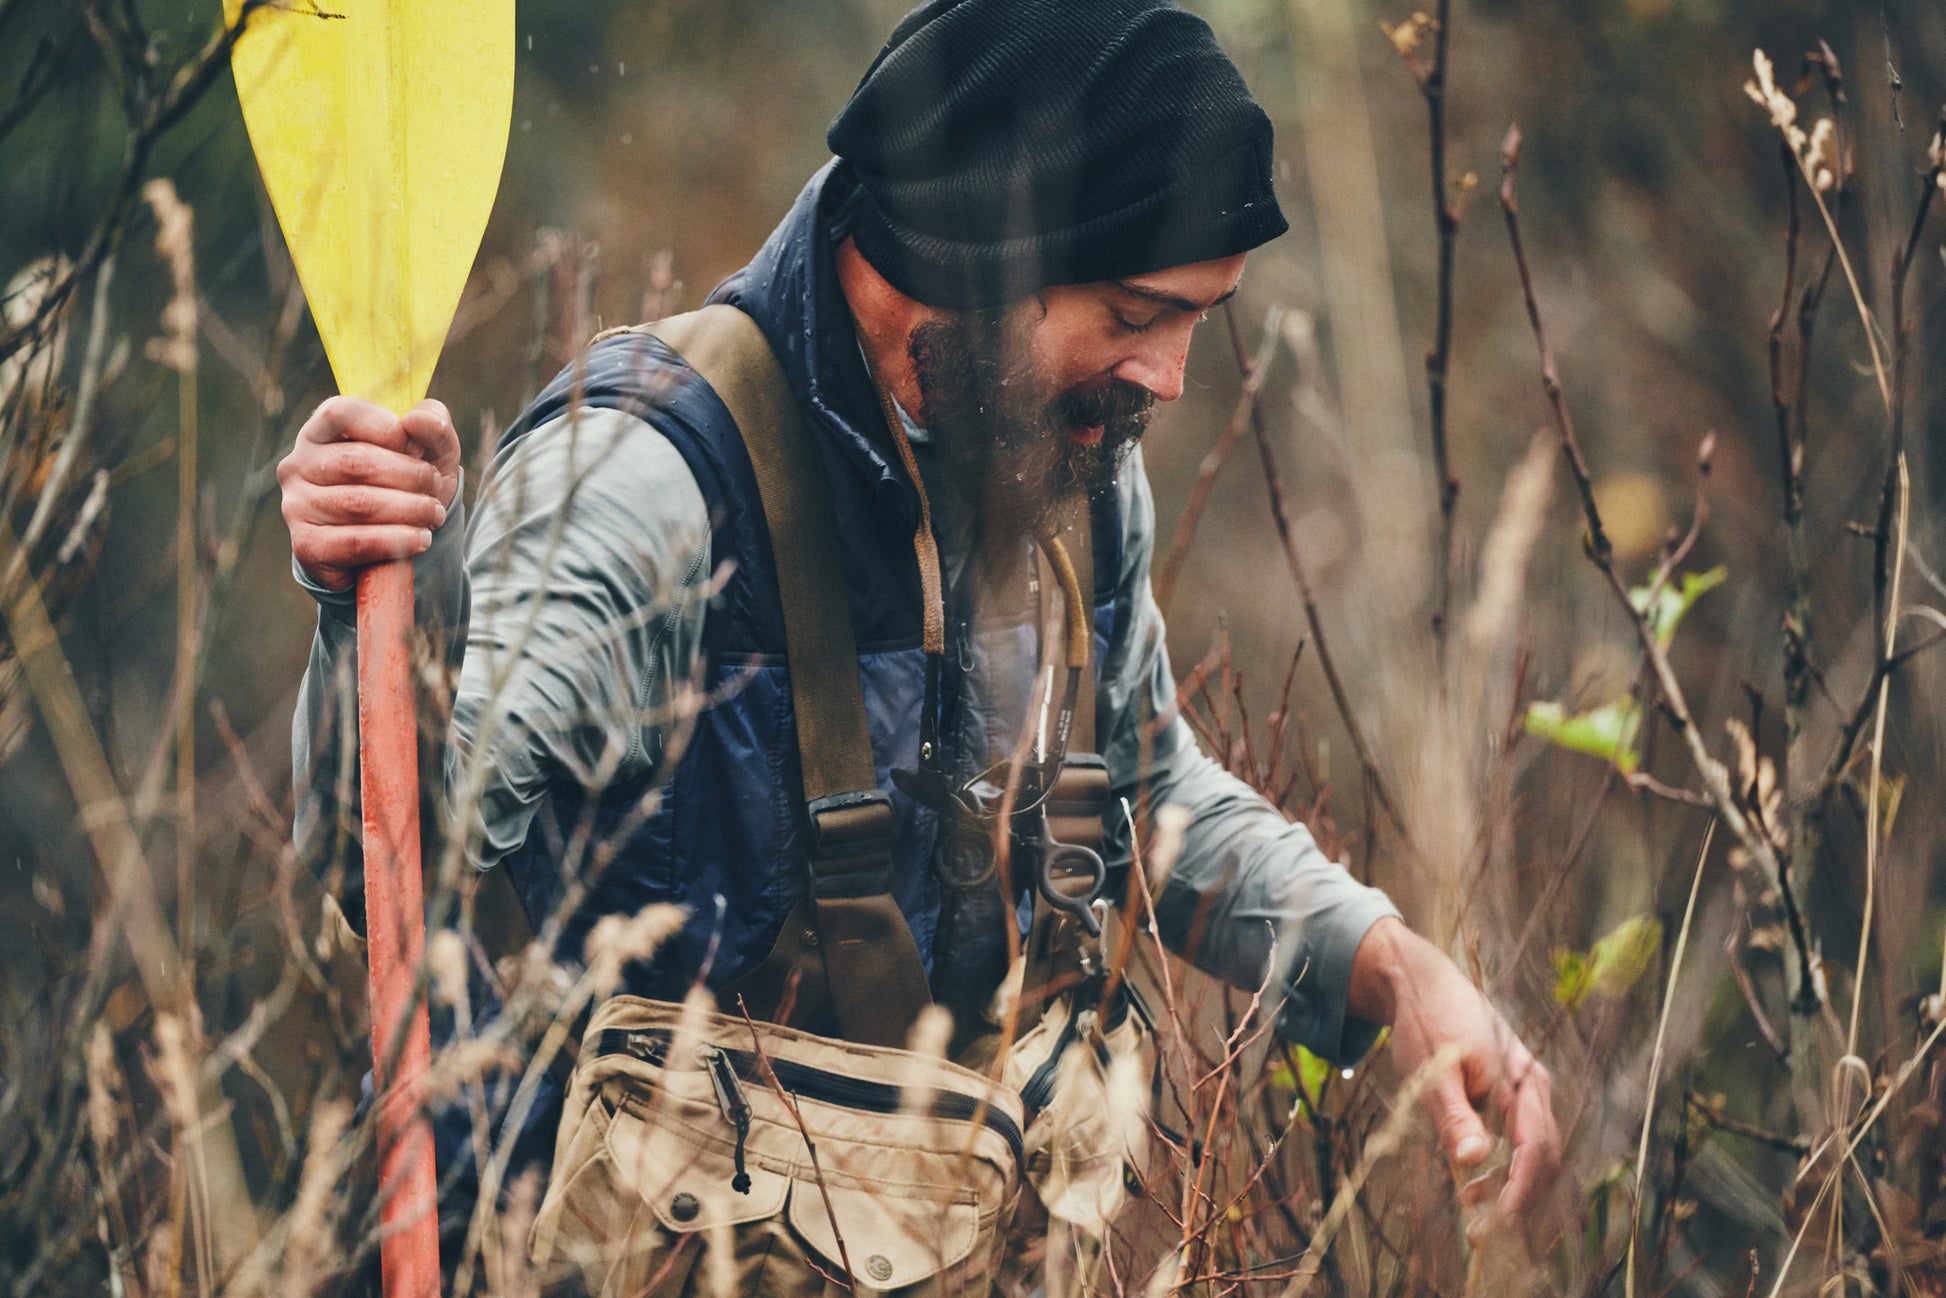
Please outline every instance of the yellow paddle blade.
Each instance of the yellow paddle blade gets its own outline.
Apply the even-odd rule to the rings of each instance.
[[[514,0],[279,0],[251,7],[231,59],[248,133],[340,390],[403,411],[424,396],[476,252],[501,175],[509,130],[514,72]],[[224,0],[226,22],[236,25],[245,0]]]

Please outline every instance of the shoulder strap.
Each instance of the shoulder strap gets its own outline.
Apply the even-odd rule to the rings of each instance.
[[[876,780],[837,522],[822,461],[792,391],[762,331],[748,315],[721,303],[638,328],[675,350],[723,401],[744,440],[759,488],[779,588],[802,775],[803,821],[810,894],[828,991],[846,1039],[866,1044],[899,1045],[930,996],[914,938],[890,893],[893,868],[891,802]]]

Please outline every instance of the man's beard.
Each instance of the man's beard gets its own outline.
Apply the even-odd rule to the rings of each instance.
[[[988,539],[1040,534],[1050,526],[1058,504],[1078,491],[1090,497],[1112,490],[1122,465],[1142,434],[1155,403],[1152,393],[1114,378],[1083,389],[1057,390],[1031,354],[1006,309],[962,313],[916,326],[909,338],[909,353],[924,404],[921,415],[953,489],[979,508]],[[1077,442],[1071,434],[1099,425],[1103,434],[1092,446]]]

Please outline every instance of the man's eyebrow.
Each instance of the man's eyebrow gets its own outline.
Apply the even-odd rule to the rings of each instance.
[[[1199,314],[1225,302],[1234,297],[1238,289],[1234,287],[1217,298],[1206,304],[1190,299],[1140,286],[1124,280],[1114,280],[1114,287],[1127,294],[1167,307],[1193,314]]]

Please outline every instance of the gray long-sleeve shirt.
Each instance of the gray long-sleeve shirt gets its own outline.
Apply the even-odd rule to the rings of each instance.
[[[670,712],[697,659],[709,604],[710,527],[704,497],[675,447],[645,421],[619,411],[589,408],[540,426],[496,457],[469,531],[459,502],[415,566],[420,624],[446,628],[447,663],[458,672],[442,778],[467,822],[453,827],[475,868],[489,869],[524,841],[544,792],[557,779],[598,786],[643,774],[660,763]],[[1346,1015],[1352,957],[1371,923],[1396,911],[1382,893],[1359,884],[1320,851],[1309,834],[1198,750],[1187,722],[1174,718],[1143,748],[1144,722],[1173,713],[1175,688],[1149,575],[1156,528],[1153,501],[1138,453],[1120,476],[1124,536],[1118,596],[1131,611],[1103,661],[1096,727],[1115,795],[1133,798],[1138,780],[1146,782],[1152,805],[1177,804],[1192,815],[1183,850],[1155,906],[1163,939],[1208,972],[1252,990],[1271,978],[1282,1033],[1328,1059],[1353,1060],[1368,1050],[1377,1029]],[[345,707],[356,647],[353,596],[318,587],[296,574],[320,605],[319,622],[294,724],[298,848],[313,862],[357,861],[346,822],[356,820],[356,781],[343,778],[356,710]],[[972,528],[943,509],[937,529],[948,574],[966,561]],[[916,448],[926,477],[934,472],[922,438]]]

